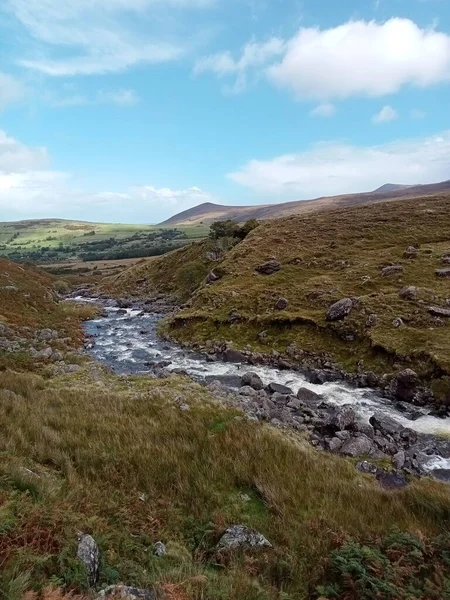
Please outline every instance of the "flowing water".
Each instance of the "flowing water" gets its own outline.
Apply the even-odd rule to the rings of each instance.
[[[441,418],[431,415],[431,409],[413,407],[412,411],[408,412],[371,389],[353,388],[341,382],[326,383],[321,385],[309,383],[298,371],[280,370],[273,367],[208,361],[205,355],[188,350],[159,338],[156,329],[161,316],[156,314],[143,313],[140,309],[127,309],[125,313],[116,307],[114,301],[106,302],[104,316],[87,322],[85,326],[86,333],[91,337],[89,352],[94,358],[106,364],[118,374],[145,374],[152,373],[152,366],[159,362],[168,363],[165,367],[169,371],[182,370],[194,379],[202,383],[219,380],[232,388],[239,388],[241,375],[249,371],[257,373],[265,383],[274,382],[289,386],[296,393],[300,387],[307,388],[323,396],[326,402],[338,406],[351,404],[359,415],[367,420],[377,411],[388,415],[404,426],[421,433],[450,436],[450,418]],[[433,456],[428,465],[430,469],[450,469],[450,458]],[[77,300],[90,301],[83,298]]]

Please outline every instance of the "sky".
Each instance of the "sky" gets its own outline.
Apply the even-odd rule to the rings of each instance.
[[[35,218],[62,218],[125,223],[157,223],[178,212],[204,202],[232,205],[266,204],[372,190],[386,183],[415,184],[450,180],[450,0],[190,0],[0,0],[0,221]]]

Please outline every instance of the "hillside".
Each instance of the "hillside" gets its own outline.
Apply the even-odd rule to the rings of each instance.
[[[301,201],[297,201],[285,203],[254,206],[224,206],[206,203],[180,213],[165,221],[162,225],[169,226],[204,224],[209,224],[214,221],[230,219],[242,222],[252,219],[261,220],[284,217],[293,214],[303,214],[328,209],[333,209],[367,203],[374,203],[411,197],[421,197],[450,191],[450,180],[441,183],[426,185],[410,186],[387,184],[372,192],[356,194],[351,194]]]
[[[171,228],[146,225],[128,225],[84,222],[55,219],[43,219],[0,223],[0,256],[21,262],[30,261],[43,264],[48,263],[88,260],[119,259],[157,255],[187,243],[191,240],[205,236],[205,227],[183,227]]]
[[[392,373],[406,367],[414,368],[423,378],[432,382],[437,394],[449,401],[450,381],[444,377],[450,375],[450,286],[448,278],[436,276],[436,270],[450,268],[450,196],[443,195],[294,216],[264,222],[216,263],[206,242],[191,247],[188,262],[197,266],[200,275],[214,267],[215,281],[211,284],[202,284],[184,309],[168,324],[167,334],[183,341],[195,341],[204,344],[209,340],[234,342],[235,347],[243,348],[250,344],[253,350],[264,353],[283,352],[301,363],[310,364],[310,359],[319,357],[319,364],[331,363],[352,372],[362,368],[379,374]],[[175,253],[124,272],[106,289],[127,294],[151,293],[155,288],[169,293],[177,290],[176,283],[186,267],[186,260],[180,252]],[[351,313],[344,320],[326,321],[327,308],[342,298],[354,298]],[[270,275],[259,274],[256,269],[272,257],[280,263],[280,270]],[[275,307],[279,299],[285,299],[287,306],[280,310]]]

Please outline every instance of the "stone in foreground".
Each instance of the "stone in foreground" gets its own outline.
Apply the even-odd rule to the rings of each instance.
[[[87,572],[89,585],[92,586],[97,582],[99,566],[99,550],[97,544],[91,535],[87,534],[79,534],[78,538],[77,557],[85,565]]]
[[[222,550],[249,549],[272,548],[272,545],[262,534],[243,525],[234,525],[227,529],[217,544],[217,549]]]
[[[162,558],[166,553],[166,547],[163,542],[159,541],[153,545],[153,551],[156,557]]]
[[[242,386],[249,386],[255,390],[259,390],[263,389],[264,385],[262,380],[259,375],[253,372],[246,372],[242,377],[241,382]]]
[[[445,268],[447,269],[439,269],[435,271],[436,276],[442,278],[450,278],[450,268]]]
[[[436,307],[430,307],[429,309],[429,313],[433,316],[448,318],[450,318],[450,309],[446,308]]]
[[[105,598],[108,598],[112,600],[156,600],[157,597],[154,591],[136,588],[123,585],[112,585],[100,592],[97,597],[98,600]]]
[[[404,488],[408,486],[408,482],[404,474],[400,473],[390,472],[384,472],[380,471],[377,475],[377,479],[383,488],[391,490],[400,489]]]
[[[343,298],[329,307],[326,316],[327,321],[335,321],[344,319],[351,311],[353,307],[353,302],[351,298]]]
[[[272,259],[257,267],[256,270],[258,272],[265,275],[269,275],[273,274],[277,272],[281,269],[281,265],[280,264],[277,260],[273,259]]]

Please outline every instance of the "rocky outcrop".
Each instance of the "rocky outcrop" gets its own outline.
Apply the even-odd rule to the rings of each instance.
[[[243,525],[233,525],[227,529],[220,539],[217,545],[218,550],[254,549],[272,548],[272,544],[260,533]]]
[[[275,259],[270,259],[270,260],[258,266],[256,269],[257,272],[264,275],[271,275],[279,271],[280,271],[281,267],[280,263]]]
[[[392,381],[390,387],[390,391],[394,398],[401,401],[412,402],[418,390],[420,383],[418,376],[412,369],[407,369],[397,374]]]
[[[436,307],[432,306],[434,307],[429,307],[428,312],[433,316],[443,318],[450,318],[450,308],[446,308]]]
[[[418,296],[418,288],[415,286],[406,286],[399,291],[399,295],[402,299],[411,300],[416,300]]]
[[[349,315],[353,307],[353,302],[351,298],[344,298],[330,306],[326,314],[327,321],[336,321],[344,319],[348,315]]]
[[[122,585],[112,585],[97,594],[97,600],[108,598],[112,600],[158,600],[155,591],[143,589]]]
[[[78,538],[77,557],[85,566],[88,578],[88,582],[90,586],[94,586],[98,579],[99,567],[99,549],[93,537],[88,534],[79,534]]]

